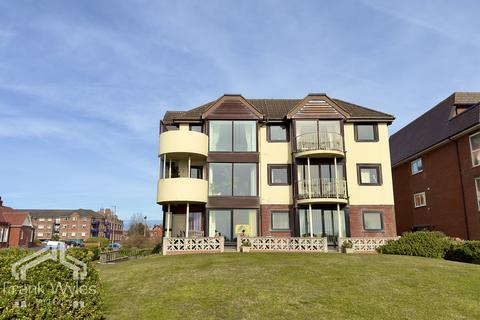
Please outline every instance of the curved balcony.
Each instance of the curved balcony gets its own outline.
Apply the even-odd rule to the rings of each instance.
[[[159,154],[182,153],[196,154],[201,155],[207,157],[208,153],[208,135],[195,131],[179,130],[174,131],[170,131],[164,132],[160,134],[160,141]]]
[[[301,180],[297,182],[298,191],[297,194],[297,204],[306,204],[321,203],[325,204],[334,203],[347,203],[347,189],[346,180],[342,179],[324,178],[317,178],[309,180]]]
[[[303,157],[344,157],[344,153],[343,138],[341,134],[334,132],[314,132],[302,134],[296,137],[296,149],[297,151],[295,156],[300,158]]]
[[[157,203],[182,203],[186,202],[199,203],[206,203],[208,198],[208,182],[207,180],[191,178],[173,178],[169,179],[159,179],[158,184]]]

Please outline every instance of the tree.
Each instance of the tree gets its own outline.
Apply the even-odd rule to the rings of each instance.
[[[59,241],[60,239],[59,235],[58,234],[54,234],[51,239],[53,241]]]
[[[137,214],[132,216],[131,220],[131,224],[127,233],[129,237],[137,235],[140,236],[149,238],[150,236],[150,231],[147,224],[145,222],[144,218],[141,214]]]

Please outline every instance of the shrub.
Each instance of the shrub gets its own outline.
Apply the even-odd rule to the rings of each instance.
[[[453,243],[447,252],[446,251],[445,259],[455,261],[470,263],[480,264],[480,241],[458,241]]]
[[[342,248],[353,248],[353,244],[349,239],[348,241],[344,241],[342,245]]]
[[[0,251],[0,276],[2,288],[2,294],[0,294],[0,314],[2,319],[103,319],[101,295],[98,272],[89,261],[85,253],[76,249],[68,250],[67,253],[87,263],[88,269],[87,277],[83,280],[73,280],[72,271],[56,261],[46,261],[28,270],[26,280],[16,280],[11,273],[12,264],[34,252],[23,249],[6,249]],[[17,307],[17,303],[21,304],[26,303],[25,307]]]
[[[403,255],[418,256],[434,258],[443,258],[451,246],[452,240],[440,232],[418,231],[420,232],[408,232],[402,235],[401,239],[390,241],[385,245],[378,248],[378,252],[385,254],[392,254]]]
[[[144,237],[143,235],[133,234],[134,235],[129,235],[128,238],[122,241],[121,242],[122,247],[127,248],[153,248],[156,244],[156,240],[152,239],[148,237]]]
[[[91,247],[95,247],[93,246],[104,248],[108,246],[110,241],[108,239],[101,237],[96,237],[94,238],[89,238],[85,240],[85,242],[86,246]]]
[[[153,249],[152,252],[152,254],[158,254],[162,252],[162,242],[158,243],[157,243]]]

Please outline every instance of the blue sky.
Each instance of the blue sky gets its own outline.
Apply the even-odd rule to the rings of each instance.
[[[158,168],[158,124],[165,111],[187,109],[217,98],[224,93],[240,93],[249,98],[275,97],[300,98],[311,92],[326,92],[331,96],[392,113],[398,118],[391,127],[392,133],[455,91],[480,91],[480,4],[476,1],[106,1],[0,1],[0,194],[7,205],[19,208],[99,208],[117,205],[119,214],[125,219],[140,211],[151,219],[160,219],[161,209],[155,203]]]

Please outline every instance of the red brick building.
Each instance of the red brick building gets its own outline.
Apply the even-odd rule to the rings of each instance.
[[[1,212],[0,213],[0,248],[3,248],[8,247],[8,242],[10,225],[9,224],[6,220]]]
[[[97,212],[104,218],[105,230],[105,237],[109,239],[109,240],[113,242],[117,242],[121,241],[124,237],[124,224],[122,220],[111,210],[107,208],[106,210],[102,208]]]
[[[17,212],[13,209],[9,207],[3,206],[3,202],[0,196],[0,248],[11,247],[28,247],[32,246],[35,232],[35,230],[32,224],[31,218],[28,212]]]
[[[427,229],[442,231],[448,235],[468,239],[480,239],[480,92],[464,93],[456,92],[393,135],[390,140],[397,227],[399,233],[412,230]]]

